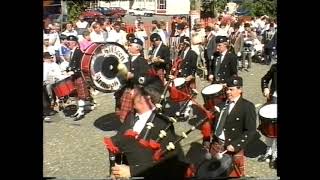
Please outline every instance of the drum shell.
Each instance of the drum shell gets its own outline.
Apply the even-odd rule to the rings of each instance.
[[[214,110],[214,108],[216,104],[215,102],[222,102],[226,100],[226,97],[224,88],[222,88],[219,92],[215,92],[211,94],[209,94],[203,93],[203,89],[201,93],[201,94],[203,98],[204,102],[204,107],[209,110]],[[206,87],[205,88],[209,87],[208,86]],[[210,86],[212,85],[208,85]]]
[[[260,125],[259,128],[260,132],[265,136],[271,138],[276,138],[277,136],[277,119],[275,118],[268,118],[264,117],[259,114]]]
[[[93,81],[91,77],[90,70],[91,63],[92,57],[97,48],[98,48],[103,45],[101,44],[97,44],[93,43],[87,48],[82,58],[81,65],[81,70],[83,77],[87,83],[88,82],[91,86],[93,86],[95,85],[91,82]]]
[[[58,97],[62,97],[70,95],[75,89],[76,89],[72,80],[72,77],[68,77],[64,79],[57,82],[53,85],[53,89],[56,96]]]

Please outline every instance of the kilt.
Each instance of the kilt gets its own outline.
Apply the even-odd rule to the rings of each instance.
[[[80,77],[75,77],[74,82],[74,83],[76,90],[78,98],[82,100],[89,100],[90,98],[90,93],[88,87],[86,83],[82,77],[83,76],[78,76]]]
[[[244,172],[245,166],[245,161],[244,150],[239,151],[238,153],[232,154],[233,158],[234,167],[233,167],[231,172],[229,176],[230,177],[241,177],[245,176],[245,170]]]
[[[120,99],[121,105],[119,110],[117,110],[116,114],[118,115],[121,122],[123,123],[127,116],[133,109],[133,97],[132,89],[126,88],[128,89],[125,89]]]

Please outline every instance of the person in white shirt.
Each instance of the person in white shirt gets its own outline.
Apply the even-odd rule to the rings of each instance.
[[[134,32],[135,37],[139,38],[143,43],[143,47],[145,47],[145,42],[148,38],[148,36],[143,25],[143,22],[139,22],[137,25],[137,27],[135,33]]]
[[[116,42],[124,46],[125,46],[126,42],[127,42],[126,37],[127,33],[125,31],[121,30],[121,24],[118,22],[117,21],[114,25],[114,29],[109,32],[107,42]]]
[[[96,23],[92,26],[93,30],[90,34],[90,38],[92,42],[106,42],[106,39],[104,37],[103,30],[101,28],[99,23]]]
[[[74,35],[72,36],[77,36],[78,35],[77,30],[76,32],[73,28],[73,24],[71,23],[67,23],[66,26],[66,30],[63,32],[61,33],[67,36]]]

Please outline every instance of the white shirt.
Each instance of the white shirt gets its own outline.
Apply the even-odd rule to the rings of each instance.
[[[235,100],[229,104],[228,114],[230,114],[230,113],[238,100],[239,100],[240,96],[236,98],[235,99]],[[219,136],[218,138],[222,140],[225,140],[225,135],[223,130],[222,132]],[[218,126],[220,122],[218,122],[217,126],[218,128]]]
[[[227,51],[227,50],[221,53],[221,64],[223,62],[225,55]]]
[[[122,30],[121,30],[118,32],[114,30],[111,30],[108,35],[107,42],[116,42],[124,46],[127,41],[126,38],[126,32]]]
[[[104,38],[103,32],[100,32],[99,34],[94,31],[93,30],[90,34],[91,41],[94,42],[105,42],[106,40]]]
[[[76,22],[77,29],[78,28],[87,28],[88,26],[88,22],[87,21],[83,21],[81,22],[80,20]]]
[[[153,110],[150,110],[142,114],[136,114],[137,117],[137,115],[139,116],[139,120],[136,121],[133,127],[133,131],[134,131],[140,134],[142,130],[145,126],[147,121],[152,113]]]

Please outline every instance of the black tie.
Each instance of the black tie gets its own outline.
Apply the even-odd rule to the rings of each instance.
[[[220,122],[219,120],[217,126],[215,133],[215,134],[217,137],[221,135],[222,131],[223,128],[227,117],[228,116],[230,104],[225,104],[227,105],[223,108],[221,113],[222,113],[220,118]]]

